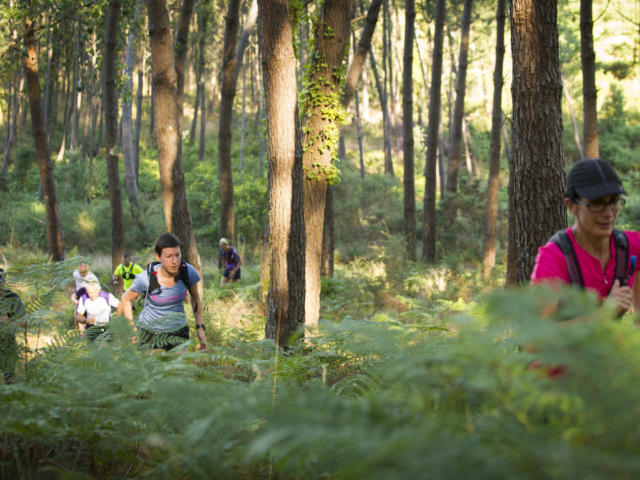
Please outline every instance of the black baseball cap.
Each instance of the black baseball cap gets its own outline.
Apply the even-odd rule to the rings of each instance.
[[[571,197],[575,194],[587,199],[595,199],[610,195],[627,194],[619,177],[611,165],[607,162],[598,158],[592,158],[580,161],[573,166],[570,171],[567,178],[567,191],[566,196]]]

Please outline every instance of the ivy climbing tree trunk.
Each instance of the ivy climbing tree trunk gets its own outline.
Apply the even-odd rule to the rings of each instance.
[[[260,49],[264,74],[263,76],[269,147],[269,245],[271,252],[267,321],[265,327],[265,337],[277,340],[275,345],[286,345],[290,337],[303,323],[304,317],[294,315],[302,309],[290,309],[290,302],[301,301],[290,294],[290,280],[288,264],[288,254],[292,247],[290,243],[291,233],[296,125],[296,62],[292,41],[292,27],[290,20],[288,0],[258,0],[259,13],[258,18]],[[298,283],[305,283],[298,278]]]
[[[40,173],[40,177],[45,208],[47,247],[49,255],[56,261],[64,260],[64,254],[62,238],[62,230],[60,219],[52,161],[50,157],[46,131],[44,125],[38,71],[37,49],[35,38],[35,23],[28,15],[25,19],[25,55],[24,60],[31,117],[31,127],[34,140]],[[31,3],[27,3],[27,7],[31,7]]]
[[[151,44],[152,84],[154,95],[153,106],[155,133],[158,149],[158,160],[166,225],[168,230],[178,236],[181,240],[183,258],[201,272],[200,261],[193,232],[192,223],[187,201],[179,147],[179,134],[176,97],[177,85],[173,43],[171,37],[171,26],[165,0],[147,0],[149,32]]]
[[[125,252],[125,243],[120,181],[118,169],[118,101],[116,93],[116,61],[118,28],[121,5],[120,0],[108,0],[104,47],[104,83],[103,88],[106,155],[109,197],[110,204],[112,239],[112,271],[120,264],[122,256]]]
[[[502,110],[501,105],[503,82],[503,67],[505,50],[504,37],[505,15],[505,0],[498,0],[496,14],[496,57],[493,80],[494,84],[490,150],[488,187],[487,192],[487,205],[485,219],[485,235],[483,253],[483,278],[488,279],[495,264],[498,208],[498,200],[500,165],[500,157],[502,118]]]
[[[592,0],[581,0],[580,5],[581,58],[582,62],[583,90],[583,122],[584,142],[585,146],[584,151],[586,158],[595,158],[599,157],[599,140],[597,122],[597,91],[595,79],[596,66],[595,63],[595,54],[593,44],[593,31]]]
[[[438,133],[440,121],[441,93],[441,85],[443,54],[444,27],[446,10],[445,5],[445,0],[437,0],[435,8],[435,24],[434,43],[432,59],[432,73],[430,93],[426,148],[425,177],[425,189],[423,211],[422,258],[431,262],[435,260],[436,220],[436,167],[438,148]]]
[[[520,284],[528,283],[533,268],[538,246],[545,244],[554,232],[566,226],[566,213],[563,201],[565,181],[561,107],[562,87],[559,58],[557,16],[557,0],[512,0],[511,29],[513,68],[513,148],[512,195],[509,200],[513,208],[515,224],[510,232],[515,236],[516,257],[516,281]]]
[[[349,37],[350,21],[353,10],[353,0],[325,0],[314,27],[314,49],[310,67],[305,76],[305,83],[309,86],[303,99],[302,109],[306,119],[305,132],[303,142],[305,147],[303,157],[304,181],[304,220],[306,236],[305,261],[305,325],[312,329],[317,326],[319,316],[320,272],[324,217],[327,184],[333,181],[336,174],[335,167],[332,163],[344,115],[341,100],[342,96],[341,87],[344,73],[345,51]]]

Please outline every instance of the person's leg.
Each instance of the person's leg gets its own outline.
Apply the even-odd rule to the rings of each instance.
[[[222,286],[229,281],[229,277],[230,271],[225,269],[220,282],[220,286]]]
[[[235,282],[241,278],[241,270],[242,269],[238,268],[235,274],[231,280],[231,281],[235,283]]]

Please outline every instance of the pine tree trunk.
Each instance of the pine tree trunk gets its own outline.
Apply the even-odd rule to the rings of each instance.
[[[127,39],[127,44],[125,52],[124,92],[122,106],[122,115],[121,126],[123,158],[125,169],[125,185],[130,207],[134,212],[140,209],[137,181],[135,171],[135,161],[133,151],[133,126],[132,111],[133,89],[133,75],[134,59],[136,55],[134,43],[135,39],[133,31],[130,29]],[[132,23],[136,24],[136,17]],[[138,13],[134,16],[137,17]]]
[[[293,250],[290,244],[291,237],[293,186],[293,176],[295,160],[296,110],[296,62],[292,41],[292,26],[290,22],[288,0],[259,0],[259,36],[262,61],[269,148],[269,242],[271,256],[267,319],[265,327],[265,337],[275,339],[277,345],[287,345],[290,337],[303,323],[304,316],[296,317],[291,313],[290,302],[300,300],[290,296],[290,291],[293,287],[289,282],[288,253]],[[299,277],[296,282],[305,284]]]
[[[403,100],[403,144],[404,166],[404,202],[403,230],[405,238],[407,258],[412,261],[416,261],[416,218],[415,195],[414,160],[413,113],[413,45],[415,33],[415,19],[416,13],[414,0],[405,0],[405,27],[402,94]]]
[[[136,106],[136,112],[135,127],[133,147],[133,153],[134,173],[136,185],[139,185],[139,155],[142,119],[143,83],[144,73],[143,75],[144,65],[144,53],[143,55],[143,67],[138,69],[137,74],[137,83]]]
[[[192,124],[190,132],[190,142],[194,142],[198,123],[198,117],[201,101],[201,97],[204,93],[204,72],[205,66],[204,59],[205,41],[207,17],[206,11],[203,8],[198,11],[197,21],[199,37],[198,48],[198,59],[196,67],[196,82],[197,86],[196,93],[196,97],[194,103],[194,111]],[[201,115],[205,116],[204,110]]]
[[[567,219],[563,199],[565,182],[561,108],[562,92],[558,47],[557,0],[512,0],[511,29],[513,68],[513,129],[514,147],[513,196],[510,200],[514,207],[515,223],[512,233],[515,237],[516,255],[516,282],[522,285],[529,282],[538,247],[546,243],[554,232],[566,226]]]
[[[64,259],[64,254],[62,238],[62,233],[53,168],[53,164],[50,158],[46,132],[44,125],[38,71],[37,50],[35,38],[35,24],[28,16],[25,20],[25,42],[26,54],[24,59],[27,79],[28,97],[31,113],[31,129],[34,140],[39,167],[43,197],[45,205],[47,248],[48,253],[54,261],[60,261]]]
[[[149,31],[151,43],[152,85],[155,98],[153,106],[155,121],[155,135],[158,147],[158,160],[162,190],[165,218],[168,230],[178,236],[181,241],[183,258],[194,266],[196,270],[201,271],[200,260],[197,249],[187,200],[179,144],[177,104],[177,86],[174,51],[171,35],[169,16],[165,0],[147,0]]]
[[[180,12],[176,34],[175,43],[175,50],[176,90],[177,119],[179,140],[178,148],[179,150],[178,154],[181,158],[183,123],[184,89],[185,79],[185,65],[187,57],[189,28],[195,0],[183,0]]]
[[[74,44],[74,53],[73,74],[71,94],[71,128],[69,146],[71,150],[77,149],[79,144],[79,103],[78,99],[79,95],[80,69],[80,33],[78,28]]]
[[[118,266],[125,251],[125,242],[120,182],[118,168],[118,102],[116,90],[116,47],[121,6],[120,0],[109,0],[107,11],[103,57],[104,81],[103,89],[105,126],[107,171],[111,218],[112,234],[112,272]]]
[[[465,0],[464,5],[462,18],[461,39],[459,55],[459,61],[456,80],[456,99],[455,103],[451,139],[452,137],[451,153],[447,175],[447,191],[454,193],[457,192],[458,174],[458,170],[461,157],[462,137],[462,125],[464,114],[464,109],[466,86],[466,77],[468,62],[469,39],[470,35],[471,17],[473,0]]]
[[[427,132],[427,141],[425,171],[425,192],[423,210],[422,256],[424,260],[431,262],[435,261],[436,229],[436,168],[438,145],[438,132],[440,120],[440,106],[443,46],[443,38],[445,15],[445,0],[437,0],[435,8],[435,27],[431,83],[429,105],[429,112]]]
[[[599,157],[599,144],[597,120],[597,91],[595,79],[596,66],[595,63],[595,54],[593,46],[593,33],[592,0],[581,0],[580,5],[581,58],[582,62],[583,90],[583,116],[584,120],[583,124],[585,149],[584,155],[588,158],[595,158]]]
[[[496,15],[496,56],[493,80],[494,85],[489,166],[489,175],[487,191],[487,205],[485,217],[485,235],[483,253],[483,279],[488,279],[495,264],[498,209],[498,201],[500,166],[500,152],[501,142],[500,138],[502,123],[502,109],[501,105],[503,82],[503,68],[505,49],[504,38],[505,16],[505,0],[498,0]]]
[[[315,93],[308,91],[303,100],[303,110],[306,118],[303,161],[304,177],[304,221],[306,236],[305,261],[305,324],[309,329],[317,326],[319,316],[320,284],[320,270],[327,183],[331,180],[332,161],[338,139],[342,121],[335,117],[341,117],[341,78],[336,73],[345,60],[345,53],[349,36],[351,15],[353,11],[353,0],[326,0],[322,5],[322,10],[318,19],[314,25],[314,51],[306,77],[306,81],[313,85]],[[334,115],[326,115],[327,109]]]
[[[371,51],[369,57],[372,70],[375,80],[376,87],[380,100],[383,116],[383,133],[384,137],[383,142],[383,147],[385,156],[384,169],[385,173],[394,177],[391,148],[390,117],[387,102],[387,97],[378,71],[374,53],[375,52]]]
[[[235,96],[237,60],[235,54],[237,35],[239,27],[239,18],[240,0],[229,0],[228,9],[225,21],[225,30],[223,50],[222,82],[218,142],[218,174],[221,200],[220,223],[220,236],[232,238],[234,234],[234,210],[233,183],[231,163],[232,122],[233,106]]]

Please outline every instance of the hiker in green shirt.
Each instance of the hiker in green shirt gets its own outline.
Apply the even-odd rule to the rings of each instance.
[[[144,271],[144,269],[137,264],[132,262],[129,254],[125,253],[122,258],[122,263],[118,266],[114,272],[113,277],[114,282],[118,280],[117,277],[122,277],[123,281],[123,291],[127,291],[131,285],[136,275]]]

